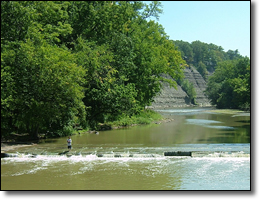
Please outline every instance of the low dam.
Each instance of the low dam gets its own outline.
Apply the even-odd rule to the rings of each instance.
[[[192,157],[250,157],[250,154],[242,151],[236,152],[226,152],[220,151],[216,152],[206,151],[167,151],[160,154],[148,153],[134,153],[124,152],[118,153],[120,152],[114,153],[115,152],[105,153],[87,152],[63,151],[65,152],[57,153],[44,153],[40,154],[30,153],[1,153],[1,158],[37,158],[35,157],[42,158],[46,158],[50,157],[52,158],[57,157],[57,158],[62,156],[65,157],[77,157],[86,158],[90,157],[95,158],[93,157],[99,158],[103,157],[104,158],[128,158],[126,157],[133,158],[145,158],[172,157],[178,157],[182,156],[183,157],[187,156]]]

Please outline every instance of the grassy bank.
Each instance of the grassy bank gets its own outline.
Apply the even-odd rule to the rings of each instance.
[[[134,125],[149,124],[153,122],[153,121],[162,120],[163,118],[160,114],[152,110],[147,109],[143,111],[140,114],[129,117],[130,116],[121,116],[118,120],[111,122],[106,122],[105,124],[112,127],[129,126]]]
[[[164,120],[164,117],[160,114],[152,110],[146,109],[147,110],[143,110],[140,114],[129,117],[130,116],[123,115],[118,118],[118,120],[112,121],[108,121],[108,120],[103,123],[99,123],[96,130],[92,130],[88,129],[80,130],[81,133],[87,132],[91,132],[104,130],[108,130],[122,128],[130,126],[141,125],[146,124],[150,124],[157,121],[161,121]],[[74,130],[72,134],[76,134],[79,132]]]
[[[152,110],[146,109],[147,110],[143,110],[140,114],[129,117],[130,116],[122,115],[118,120],[114,121],[107,121],[104,123],[100,123],[97,128],[96,130],[90,130],[89,128],[76,130],[78,129],[69,128],[64,135],[61,136],[49,134],[48,135],[44,134],[39,134],[39,138],[38,141],[41,139],[63,137],[67,135],[75,135],[81,133],[91,133],[91,132],[95,133],[95,131],[106,130],[121,128],[136,125],[149,124],[157,121],[161,121],[165,119],[158,113]],[[27,142],[32,141],[37,143],[37,141],[31,139],[29,134],[28,133],[22,134],[11,133],[8,137],[2,140],[1,138],[1,142]]]
[[[71,133],[73,134],[84,133],[90,132],[88,133],[94,133],[97,131],[109,130],[114,129],[122,128],[132,126],[138,125],[151,124],[151,123],[160,121],[164,120],[164,117],[160,114],[152,110],[146,109],[147,110],[143,110],[140,114],[129,117],[130,116],[123,115],[116,120],[114,121],[106,121],[103,123],[99,123],[96,130],[90,130],[89,128],[78,131],[74,129],[75,130]]]

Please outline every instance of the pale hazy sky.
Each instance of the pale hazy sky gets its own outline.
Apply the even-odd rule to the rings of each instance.
[[[161,1],[163,8],[163,14],[160,14],[159,23],[164,27],[165,31],[171,40],[182,40],[190,43],[197,40],[207,43],[212,43],[223,48],[225,51],[238,49],[238,50],[241,55],[250,57],[250,1]]]

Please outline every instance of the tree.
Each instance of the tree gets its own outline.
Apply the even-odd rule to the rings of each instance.
[[[235,60],[224,61],[219,63],[214,73],[209,79],[206,91],[206,93],[211,100],[213,104],[216,104],[218,108],[244,108],[250,106],[250,61],[248,57],[246,57],[241,59]]]
[[[137,67],[130,78],[131,82],[135,83],[136,87],[138,91],[138,100],[142,105],[144,107],[150,104],[154,96],[157,95],[160,90],[161,86],[161,81],[165,81],[169,82],[171,86],[176,86],[176,82],[165,79],[161,76],[163,73],[168,74],[174,79],[177,80],[183,75],[183,71],[180,69],[183,69],[185,63],[186,62],[182,60],[180,52],[176,48],[167,38],[167,36],[164,32],[163,28],[159,24],[152,21],[147,22],[145,20],[133,33],[132,39],[134,42],[134,52],[136,56],[134,62]]]
[[[77,54],[77,61],[79,65],[83,66],[86,70],[86,74],[85,78],[87,82],[84,87],[86,88],[85,95],[83,101],[87,109],[87,119],[88,123],[91,128],[96,128],[98,122],[104,122],[106,115],[113,115],[115,119],[119,115],[123,113],[130,115],[137,112],[138,103],[136,100],[136,93],[134,84],[128,83],[124,83],[126,75],[127,74],[123,74],[124,68],[121,75],[118,70],[110,65],[115,63],[113,56],[109,49],[106,45],[98,46],[93,43],[89,43],[79,38],[75,47]]]
[[[35,46],[30,40],[25,43],[21,43],[19,49],[13,51],[11,47],[2,52],[2,69],[8,76],[3,77],[6,79],[9,75],[12,80],[12,91],[5,90],[1,95],[2,100],[9,103],[2,106],[3,113],[10,112],[12,119],[12,126],[16,127],[17,131],[25,131],[36,137],[39,132],[44,132],[48,130],[53,131],[58,131],[69,124],[77,115],[83,115],[83,119],[85,113],[82,101],[83,95],[83,87],[81,86],[84,81],[84,71],[81,67],[76,65],[74,56],[64,49],[49,45],[44,43],[40,46]],[[12,96],[12,100],[8,101],[9,96]]]
[[[206,80],[208,72],[207,69],[207,67],[201,60],[198,64],[197,68],[198,72],[202,75],[202,77]]]
[[[93,128],[99,123],[109,118],[112,120],[117,119],[121,114],[131,116],[138,113],[152,102],[153,97],[159,92],[162,86],[160,81],[167,81],[172,86],[176,86],[176,81],[163,78],[161,74],[169,74],[176,80],[183,76],[183,68],[185,63],[176,47],[168,38],[162,26],[149,18],[158,18],[162,11],[160,2],[153,2],[148,5],[142,2],[88,1],[23,1],[19,2],[5,1],[1,4],[1,99],[3,105],[1,108],[2,130],[7,133],[11,131],[22,132],[28,132],[32,135],[49,130],[55,131],[59,134],[64,134],[73,124],[80,123],[83,127],[87,124]]]
[[[189,65],[193,63],[193,57],[194,55],[193,50],[191,46],[192,45],[187,42],[180,40],[181,41],[177,40],[176,41],[172,41],[178,48],[178,49],[181,53],[182,57],[187,63]]]
[[[237,48],[235,51],[231,50],[228,50],[227,53],[227,58],[231,60],[238,59],[236,58],[241,58],[242,57],[239,53]]]
[[[26,3],[22,3],[17,1],[1,1],[1,44],[4,44],[8,42],[12,42],[17,41],[24,40],[25,37],[28,29],[31,24],[31,19],[34,15],[34,13],[30,8],[22,5]]]
[[[192,104],[196,104],[195,100],[196,96],[196,93],[193,83],[191,83],[186,79],[181,79],[183,80],[179,80],[179,83],[184,91],[185,91],[189,98]]]
[[[221,62],[227,60],[233,60],[242,58],[243,57],[239,54],[238,50],[234,51],[230,50],[226,52],[222,51],[225,50],[220,46],[210,43],[211,44],[204,43],[200,41],[195,41],[191,43],[186,42],[181,40],[173,41],[173,42],[178,48],[182,54],[182,58],[186,61],[188,65],[193,65],[199,72],[206,81],[207,77],[207,74],[215,71],[215,67]]]
[[[62,4],[59,2],[14,2],[8,1],[6,2],[1,2],[1,39],[1,71],[3,74],[1,77],[1,101],[3,104],[1,107],[1,130],[6,133],[13,131],[30,133],[32,137],[37,137],[38,132],[45,132],[46,130],[57,131],[61,131],[73,121],[76,122],[78,116],[82,115],[84,120],[85,112],[84,104],[81,101],[83,97],[83,90],[82,86],[84,71],[81,67],[76,65],[74,56],[64,47],[60,43],[60,37],[70,34],[71,28],[66,22],[66,3]]]
[[[147,22],[146,19],[153,16],[157,16],[160,11],[159,7],[160,3],[152,3],[149,7],[140,2],[112,2],[96,3],[92,2],[88,3],[87,2],[74,4],[75,9],[81,9],[80,16],[73,12],[73,17],[68,17],[76,23],[72,27],[76,26],[72,35],[82,35],[82,42],[75,46],[75,52],[78,52],[79,59],[85,58],[82,64],[87,71],[86,79],[90,80],[84,101],[90,112],[88,119],[93,121],[104,121],[105,115],[111,112],[111,108],[115,108],[111,103],[119,102],[125,98],[119,97],[115,100],[107,91],[113,91],[118,95],[120,91],[128,91],[128,102],[132,102],[133,98],[135,103],[129,103],[133,108],[127,107],[127,111],[133,111],[137,112],[139,106],[143,108],[151,103],[153,97],[160,91],[161,85],[161,81],[169,81],[172,86],[176,85],[175,81],[170,81],[162,78],[161,74],[168,73],[175,78],[181,77],[183,73],[181,64],[184,64],[179,52],[172,43],[169,42],[165,33],[161,25],[152,21]],[[124,113],[126,108],[122,105],[120,110],[118,106],[112,112],[119,113],[118,110]],[[104,94],[106,97],[106,102],[104,102]],[[83,28],[76,24],[82,24]],[[89,41],[84,43],[85,39]],[[122,90],[123,86],[126,89]],[[144,8],[143,12],[140,11]]]

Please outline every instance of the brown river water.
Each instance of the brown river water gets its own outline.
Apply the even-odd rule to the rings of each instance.
[[[66,141],[67,137],[43,140],[39,145],[21,148],[8,152],[18,157],[1,158],[1,190],[8,190],[250,190],[250,113],[227,114],[212,112],[212,108],[190,108],[188,109],[176,109],[158,110],[163,116],[175,119],[167,123],[138,126],[122,129],[106,131],[100,131],[98,135],[89,133],[72,136],[72,150],[67,152]],[[197,152],[191,156],[165,156],[165,152]],[[202,156],[198,152],[203,152]]]

